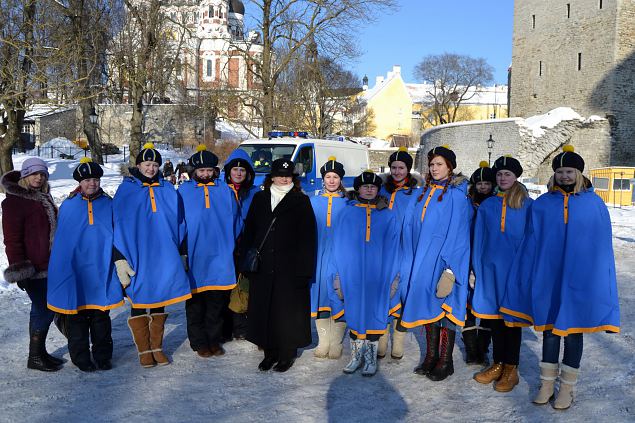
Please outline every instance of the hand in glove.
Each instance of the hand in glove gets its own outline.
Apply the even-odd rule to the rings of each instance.
[[[470,288],[473,289],[475,288],[475,276],[473,272],[470,272],[469,283]]]
[[[398,290],[400,279],[400,274],[398,273],[393,280],[391,284],[390,293],[390,298],[393,298],[397,292]]]
[[[445,270],[442,274],[437,284],[436,294],[437,298],[444,298],[448,296],[451,292],[455,281],[455,277],[453,273],[449,270]]]
[[[189,271],[188,256],[186,255],[181,255],[182,262],[185,270],[187,272]]]
[[[121,284],[124,289],[130,285],[131,279],[129,279],[137,273],[133,270],[125,259],[121,259],[116,261],[115,260],[116,272]]]
[[[341,281],[338,273],[334,276],[333,286],[337,295],[340,300],[344,300],[343,292],[341,286]]]

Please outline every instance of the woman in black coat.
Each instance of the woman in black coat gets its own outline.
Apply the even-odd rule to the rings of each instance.
[[[265,189],[255,195],[247,216],[244,233],[241,243],[241,257],[245,257],[247,250],[259,247],[274,217],[275,221],[260,251],[260,265],[257,273],[249,274],[250,285],[249,294],[247,340],[264,349],[265,357],[258,367],[262,372],[272,368],[281,373],[292,367],[298,349],[311,344],[310,311],[310,281],[314,273],[316,248],[316,223],[309,199],[301,190],[298,178],[293,174],[294,166],[292,160],[278,159],[272,163],[272,170],[264,182]]]

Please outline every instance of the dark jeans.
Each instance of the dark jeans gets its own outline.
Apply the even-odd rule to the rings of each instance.
[[[47,278],[42,279],[32,279],[24,284],[27,293],[32,303],[31,305],[29,326],[31,331],[47,331],[54,318],[54,312],[47,308]]]
[[[146,309],[141,309],[131,308],[131,316],[134,317],[143,315],[148,314],[148,310]],[[161,307],[157,308],[149,309],[149,313],[152,314],[164,313],[164,307]]]
[[[81,363],[87,363],[91,361],[89,338],[92,343],[92,357],[98,362],[112,359],[113,345],[111,334],[111,320],[108,311],[94,310],[81,310],[78,314],[69,316],[68,325],[68,347],[72,363],[76,364]]]
[[[493,359],[495,363],[501,363],[511,365],[518,365],[520,352],[522,332],[522,328],[518,327],[509,327],[505,325],[502,319],[491,319],[489,321],[491,326],[493,347]]]
[[[573,368],[579,368],[583,351],[583,334],[570,334],[564,337],[564,353],[562,363]],[[543,362],[550,363],[558,363],[559,359],[561,337],[553,334],[551,330],[543,331]]]
[[[197,351],[201,348],[207,348],[213,345],[221,343],[223,324],[223,316],[226,303],[229,292],[221,290],[211,290],[195,294],[191,298],[186,301],[186,308],[187,329],[189,341],[192,349]]]

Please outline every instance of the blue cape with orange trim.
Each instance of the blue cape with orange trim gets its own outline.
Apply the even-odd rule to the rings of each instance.
[[[241,225],[241,230],[248,213],[249,208],[255,194],[260,191],[260,187],[253,184],[250,188],[246,197],[240,201],[239,206],[237,210],[242,218]],[[244,160],[247,165],[251,166],[251,170],[247,169],[253,179],[255,174],[253,171],[253,162],[247,153],[239,148],[232,152],[225,162],[227,163],[235,159]],[[231,194],[236,201],[236,193],[230,188]],[[224,180],[221,183],[225,184]],[[223,178],[219,178],[220,181]]]
[[[241,227],[240,223],[241,219],[237,212],[238,204],[232,197],[233,193],[226,184],[201,186],[193,179],[179,186],[178,192],[182,198],[183,202],[187,227],[187,243],[190,287],[194,293],[210,290],[230,290],[236,285],[236,279],[233,256],[235,241]],[[205,188],[207,188],[208,196],[206,200]]]
[[[389,193],[382,184],[379,194],[385,197],[388,201],[390,209],[398,215],[398,224],[402,225],[407,210],[410,203],[416,200],[423,190],[419,187],[413,187],[411,191],[408,187],[395,190],[393,193]]]
[[[103,194],[91,200],[90,210],[88,200],[84,199],[81,194],[75,194],[64,201],[60,208],[58,224],[49,262],[48,273],[47,299],[50,310],[66,314],[76,314],[78,310],[89,309],[107,310],[123,305],[123,293],[112,262],[113,228],[112,200],[107,195]],[[92,225],[89,221],[89,212],[92,208]]]
[[[494,196],[485,200],[478,209],[474,229],[474,237],[472,247],[472,264],[474,273],[476,277],[474,293],[471,299],[472,311],[474,315],[481,318],[492,319],[500,318],[499,309],[506,287],[508,275],[517,250],[521,244],[529,214],[532,199],[526,197],[520,209],[515,209],[508,206],[505,207],[505,213],[503,217],[503,198],[499,196]]]
[[[189,281],[180,256],[179,247],[184,239],[186,232],[182,199],[171,184],[160,178],[156,186],[151,187],[144,186],[138,179],[126,176],[118,189],[113,200],[114,232],[114,245],[123,255],[136,273],[126,291],[133,308],[148,308],[159,307],[186,300],[191,297]],[[152,202],[150,187],[155,198]],[[152,211],[154,202],[156,211]]]
[[[334,227],[332,239],[328,248],[331,252],[329,263],[329,279],[331,286],[329,291],[333,318],[338,318],[343,315],[351,331],[363,339],[370,334],[383,334],[386,329],[389,315],[395,307],[399,308],[399,294],[390,299],[391,284],[398,272],[398,264],[397,260],[399,237],[399,228],[395,214],[386,209],[380,210],[370,208],[370,230],[367,234],[367,208],[355,206],[359,202],[351,201],[342,210]],[[333,279],[336,274],[340,275],[344,301],[338,298],[333,288]]]
[[[441,202],[437,200],[444,188],[431,185],[423,194],[422,200],[412,202],[406,214],[403,230],[403,240],[401,248],[402,278],[406,275],[407,285],[402,291],[404,307],[402,314],[402,325],[409,328],[437,321],[445,316],[462,327],[465,321],[470,258],[470,230],[473,211],[471,203],[466,194],[468,182],[462,181],[455,185],[450,185]],[[450,294],[444,298],[436,298],[437,283],[445,269],[451,269],[456,279],[454,286]]]
[[[538,331],[553,329],[554,334],[561,335],[601,331],[619,332],[620,320],[610,217],[605,204],[591,189],[569,196],[556,191],[545,193],[533,203],[525,235],[510,272],[508,286],[501,309],[504,319],[512,325],[533,325]]]
[[[328,246],[336,223],[340,213],[345,208],[347,201],[339,193],[334,195],[331,200],[330,219],[330,226],[327,226],[329,197],[323,193],[311,198],[311,203],[315,217],[317,226],[317,244],[316,273],[311,285],[311,316],[316,318],[318,311],[329,311],[331,310],[328,292],[329,288],[329,281],[327,268],[329,262],[330,252]]]

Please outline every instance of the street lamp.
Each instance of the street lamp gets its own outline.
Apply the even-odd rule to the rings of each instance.
[[[493,147],[495,142],[493,139],[491,133],[489,136],[489,139],[486,140],[487,144],[488,152],[488,166],[491,166],[491,158]]]
[[[98,116],[96,112],[94,107],[92,107],[90,113],[88,117],[92,127],[92,130],[93,142],[96,142],[95,137],[96,139],[96,129],[98,118]],[[84,151],[86,158],[87,151],[87,147]]]

